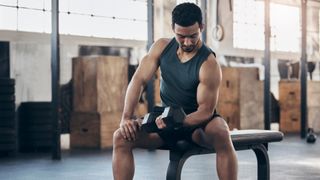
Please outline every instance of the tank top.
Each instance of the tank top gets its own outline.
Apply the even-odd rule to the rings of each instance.
[[[160,95],[163,106],[182,107],[187,114],[191,113],[197,110],[198,106],[197,99],[197,89],[199,82],[199,74],[200,68],[202,64],[208,57],[212,52],[215,56],[215,53],[203,43],[198,51],[189,61],[185,62],[181,62],[177,54],[177,49],[179,48],[179,44],[176,41],[174,37],[166,47],[163,51],[160,57],[160,68],[161,72],[160,91]]]

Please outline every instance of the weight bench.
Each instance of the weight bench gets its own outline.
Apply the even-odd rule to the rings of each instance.
[[[257,163],[258,167],[257,170],[258,176],[258,180],[270,180],[270,169],[268,153],[268,143],[273,142],[280,142],[283,138],[283,133],[277,131],[263,130],[237,130],[235,131],[230,131],[231,137],[234,147],[236,151],[243,150],[247,150],[251,149],[254,151],[257,158]],[[189,157],[193,155],[197,155],[215,153],[215,149],[209,149],[194,145],[191,144],[185,141],[179,141],[174,148],[164,150],[170,150],[170,162],[168,166],[166,178],[168,180],[180,180],[182,168],[185,162]]]

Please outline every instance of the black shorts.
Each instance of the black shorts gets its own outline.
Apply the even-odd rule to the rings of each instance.
[[[176,130],[161,130],[158,134],[164,142],[164,146],[163,144],[162,148],[170,148],[175,146],[177,142],[181,140],[185,140],[189,142],[190,143],[194,143],[192,140],[192,135],[195,130],[199,128],[205,128],[206,124],[214,118],[217,117],[221,117],[215,110],[210,119],[206,123],[193,127],[183,127]],[[163,111],[164,108],[162,107],[158,107],[154,110],[159,111],[157,112]],[[161,108],[162,108],[162,111],[161,111]]]

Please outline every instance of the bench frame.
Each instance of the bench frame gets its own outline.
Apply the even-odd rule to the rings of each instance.
[[[283,133],[277,131],[261,130],[240,130],[238,131],[231,131],[230,133],[233,144],[236,151],[243,150],[253,150],[256,156],[257,160],[257,180],[270,180],[270,168],[268,152],[268,143],[281,141],[283,138]],[[170,151],[170,162],[168,166],[166,180],[181,180],[181,175],[182,169],[185,162],[190,156],[195,155],[208,154],[215,153],[215,149],[209,149],[187,143],[186,141],[182,141],[177,143],[176,147],[171,149],[166,149]]]

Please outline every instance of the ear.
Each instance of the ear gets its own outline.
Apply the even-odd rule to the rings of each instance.
[[[201,32],[202,32],[205,26],[204,24],[200,24],[199,27]]]

